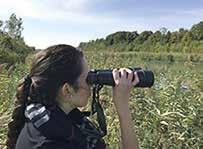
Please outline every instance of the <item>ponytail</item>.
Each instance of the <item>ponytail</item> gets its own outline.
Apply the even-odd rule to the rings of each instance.
[[[16,142],[19,135],[25,123],[25,119],[24,112],[26,104],[29,95],[30,87],[31,83],[32,85],[32,80],[30,76],[28,74],[26,77],[21,80],[20,81],[18,86],[17,87],[15,101],[15,107],[12,114],[12,120],[8,125],[7,142],[6,141],[7,147],[7,149],[15,149]]]

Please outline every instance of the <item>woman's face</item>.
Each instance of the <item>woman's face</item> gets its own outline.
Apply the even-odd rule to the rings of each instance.
[[[71,101],[76,107],[81,107],[86,106],[88,102],[88,98],[91,94],[90,87],[87,83],[86,80],[89,70],[90,70],[87,63],[85,58],[82,58],[82,63],[83,69],[81,74],[78,79],[78,90],[72,94]]]

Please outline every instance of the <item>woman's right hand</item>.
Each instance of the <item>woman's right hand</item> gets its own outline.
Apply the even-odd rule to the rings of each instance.
[[[121,130],[121,138],[122,148],[125,149],[138,149],[139,147],[137,138],[133,128],[133,123],[132,118],[128,104],[130,95],[130,92],[131,88],[139,82],[139,79],[136,72],[133,72],[132,70],[125,68],[121,68],[120,70],[114,69],[113,72],[113,77],[115,82],[115,86],[113,88],[113,101],[115,105],[116,109],[118,113]],[[133,77],[134,75],[134,79],[132,82]]]
[[[113,69],[113,77],[115,82],[115,86],[113,88],[113,101],[118,112],[127,106],[128,106],[129,99],[130,95],[130,91],[132,87],[139,83],[139,79],[136,72],[134,72],[131,70],[127,68],[120,68],[119,70],[117,69]],[[133,77],[134,75],[134,79],[133,81]]]

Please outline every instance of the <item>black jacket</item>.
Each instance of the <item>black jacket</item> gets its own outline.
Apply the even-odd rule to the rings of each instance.
[[[37,119],[36,116],[32,119],[27,119],[27,120],[17,140],[16,149],[105,149],[105,144],[102,138],[98,132],[96,128],[84,115],[84,114],[77,109],[73,109],[67,116],[58,106],[52,110],[47,110],[41,114]],[[43,123],[40,123],[40,125],[36,125],[36,121],[40,118],[44,117],[48,112],[49,119]]]

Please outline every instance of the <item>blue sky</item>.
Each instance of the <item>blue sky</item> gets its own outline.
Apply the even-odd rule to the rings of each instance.
[[[84,42],[98,38],[106,37],[107,35],[117,31],[136,31],[141,32],[145,30],[150,30],[154,31],[158,30],[162,27],[165,27],[170,30],[173,31],[177,30],[182,27],[188,29],[190,29],[192,25],[203,20],[203,0],[14,0],[0,0],[0,20],[7,20],[11,13],[16,13],[17,16],[22,18],[24,28],[23,35],[25,40],[30,46],[34,46],[37,48],[45,48],[51,45],[62,43],[78,46],[79,42]]]

